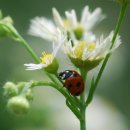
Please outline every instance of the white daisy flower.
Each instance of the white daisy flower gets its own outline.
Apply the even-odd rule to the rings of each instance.
[[[69,12],[70,11],[65,11],[65,14],[66,18],[62,18],[59,13],[55,8],[52,9],[54,22],[50,20],[43,17],[37,17],[32,20],[31,21],[30,30],[29,28],[29,33],[34,36],[40,37],[44,39],[52,42],[53,41],[57,40],[58,35],[60,35],[61,31],[63,34],[63,32],[68,35],[68,37],[74,41],[77,40],[84,39],[86,36],[94,26],[105,18],[105,15],[102,14],[102,12],[101,8],[97,8],[92,12],[91,13],[88,6],[87,6],[83,9],[81,19],[82,20],[78,21],[76,13],[74,9],[73,9]]]
[[[69,25],[69,28],[74,29],[78,27],[79,25],[83,27],[83,29],[87,30],[87,31],[91,29],[98,23],[102,21],[105,17],[104,13],[103,15],[102,12],[101,8],[97,7],[99,8],[96,8],[92,13],[89,9],[89,6],[85,6],[82,12],[81,16],[81,20],[79,21],[78,21],[76,13],[74,9],[73,9],[70,11],[65,11],[66,19],[63,19],[60,15],[58,11],[54,8],[52,9],[53,13],[54,20],[56,24],[59,28],[66,28],[66,30]]]
[[[41,61],[41,63],[39,64],[30,63],[28,64],[23,64],[27,67],[26,70],[32,70],[41,69],[45,67],[46,67],[51,64],[54,59],[53,55],[51,54],[46,54],[46,52],[42,52],[42,56],[40,57]]]
[[[26,64],[23,65],[26,66],[26,70],[35,70],[44,68],[47,72],[54,73],[58,70],[59,65],[56,59],[56,56],[59,50],[64,43],[66,39],[62,34],[62,36],[59,40],[58,42],[57,40],[57,44],[53,42],[53,52],[49,54],[46,54],[46,52],[43,52],[41,58],[40,56],[41,63],[37,64],[32,63]]]
[[[114,51],[121,43],[121,41],[120,36],[117,36],[115,43],[112,49],[110,49],[112,42],[113,32],[111,32],[108,37],[105,38],[102,36],[97,40],[95,42],[85,41],[78,41],[78,43],[72,45],[72,42],[70,41],[64,45],[64,49],[67,54],[73,63],[78,67],[85,67],[89,70],[97,66],[106,56],[108,54]]]
[[[68,35],[73,35],[74,33],[75,39],[80,40],[80,39],[84,39],[85,35],[89,32],[91,32],[91,30],[94,26],[105,18],[105,16],[102,12],[101,8],[97,8],[92,12],[90,11],[88,6],[85,6],[82,12],[81,19],[79,22],[75,11],[73,8],[71,11],[65,11],[66,18],[64,19],[62,19],[62,18],[58,12],[54,7],[53,10],[53,14],[54,20],[57,26],[62,30],[64,29],[65,30],[70,34]],[[69,37],[73,40],[72,36]]]

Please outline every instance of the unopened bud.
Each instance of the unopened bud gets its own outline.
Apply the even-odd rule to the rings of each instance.
[[[12,82],[8,82],[4,85],[3,89],[4,87],[4,94],[5,96],[10,97],[18,95],[18,90],[17,86],[13,83]]]
[[[10,111],[15,114],[18,115],[22,115],[27,113],[30,107],[28,100],[24,97],[22,96],[14,96],[16,97],[12,97],[12,98],[8,100],[8,102],[7,106],[9,110]]]
[[[2,19],[3,23],[8,24],[13,24],[13,21],[11,17],[9,16],[8,16],[4,18],[3,17],[3,21]]]

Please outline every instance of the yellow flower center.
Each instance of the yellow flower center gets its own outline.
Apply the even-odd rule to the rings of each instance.
[[[41,55],[40,59],[43,64],[47,64],[47,61],[51,61],[53,57],[52,58],[52,54],[46,54],[46,52],[42,52],[42,57]]]
[[[94,43],[88,43],[87,50],[90,51],[95,49],[96,48],[96,44]]]
[[[70,25],[68,20],[64,20],[64,25],[68,31],[70,29]]]
[[[95,49],[96,48],[96,44],[94,43],[88,43],[87,50],[90,51]]]
[[[79,41],[78,45],[76,46],[74,50],[74,55],[77,57],[75,58],[82,59],[83,52],[86,47],[87,51],[92,51],[96,48],[96,44],[94,43],[89,43],[85,41]]]
[[[80,59],[82,59],[82,55],[85,47],[86,46],[86,42],[84,41],[80,41],[74,51],[75,56]]]

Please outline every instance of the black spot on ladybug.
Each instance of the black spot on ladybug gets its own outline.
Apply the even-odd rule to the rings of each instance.
[[[74,85],[70,84],[67,86],[68,90]]]
[[[78,92],[73,95],[78,96],[80,95],[80,92]]]
[[[77,82],[76,85],[76,87],[80,87],[81,86],[81,82]]]

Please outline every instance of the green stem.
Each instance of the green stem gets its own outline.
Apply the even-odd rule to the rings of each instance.
[[[54,88],[60,92],[67,98],[67,96],[66,92],[62,89],[60,88],[62,87],[60,87],[54,83],[53,82],[39,81],[33,81],[32,83],[32,87],[39,86],[50,86]]]
[[[80,119],[80,130],[86,130],[86,120],[85,113],[86,109],[85,104],[85,95],[86,97],[85,93],[86,95],[85,89],[84,91],[80,97],[81,104],[80,107],[81,118]],[[86,81],[86,78],[87,74],[86,70],[82,68],[81,70],[80,68],[81,75],[83,79],[85,85]]]
[[[46,73],[47,75],[51,80],[52,81],[56,84],[57,84],[59,83],[55,80],[57,80],[55,76],[56,75],[49,74],[47,71]]]
[[[31,86],[32,84],[32,82],[27,82],[29,83],[26,83],[24,88],[22,90],[20,94],[22,96],[26,95],[25,94]]]
[[[86,109],[85,104],[85,92],[83,92],[83,93],[80,97],[80,99],[82,103],[80,107],[81,118],[80,119],[80,130],[86,130],[86,120],[85,113]]]
[[[101,78],[104,70],[109,59],[111,55],[109,54],[108,54],[105,59],[102,65],[97,77],[95,83],[94,81],[94,85],[91,86],[88,97],[86,102],[86,106],[92,101],[94,93]],[[124,4],[122,4],[120,12],[117,23],[115,28],[114,35],[112,39],[112,43],[110,49],[112,49],[114,45],[116,38],[121,26],[121,24],[123,20],[125,13],[127,5],[125,2]]]
[[[85,82],[86,84],[87,71],[83,68],[81,68],[80,71],[82,77],[84,82],[84,85],[86,86]],[[85,95],[86,97],[85,93],[85,89],[84,91],[80,97],[80,99],[83,105],[85,102]],[[87,87],[85,87],[85,88],[86,88]]]
[[[80,119],[81,115],[79,110],[77,109],[73,106],[71,104],[67,98],[66,100],[66,104],[75,115],[80,121]]]
[[[81,109],[82,117],[80,120],[80,130],[86,130],[86,126],[85,113],[85,108],[83,109],[84,108]]]
[[[125,3],[121,5],[121,10],[120,11],[118,20],[115,28],[114,35],[112,39],[112,44],[110,48],[111,49],[112,49],[114,44],[119,31],[124,17],[125,15],[126,10],[127,6],[127,3]]]
[[[36,86],[51,86],[55,85],[51,82],[43,81],[32,81],[32,85],[31,86],[32,88]]]
[[[22,44],[26,49],[32,56],[36,62],[36,63],[40,63],[39,57],[38,57],[29,45],[19,34],[19,37],[20,41],[18,42],[22,43]]]

